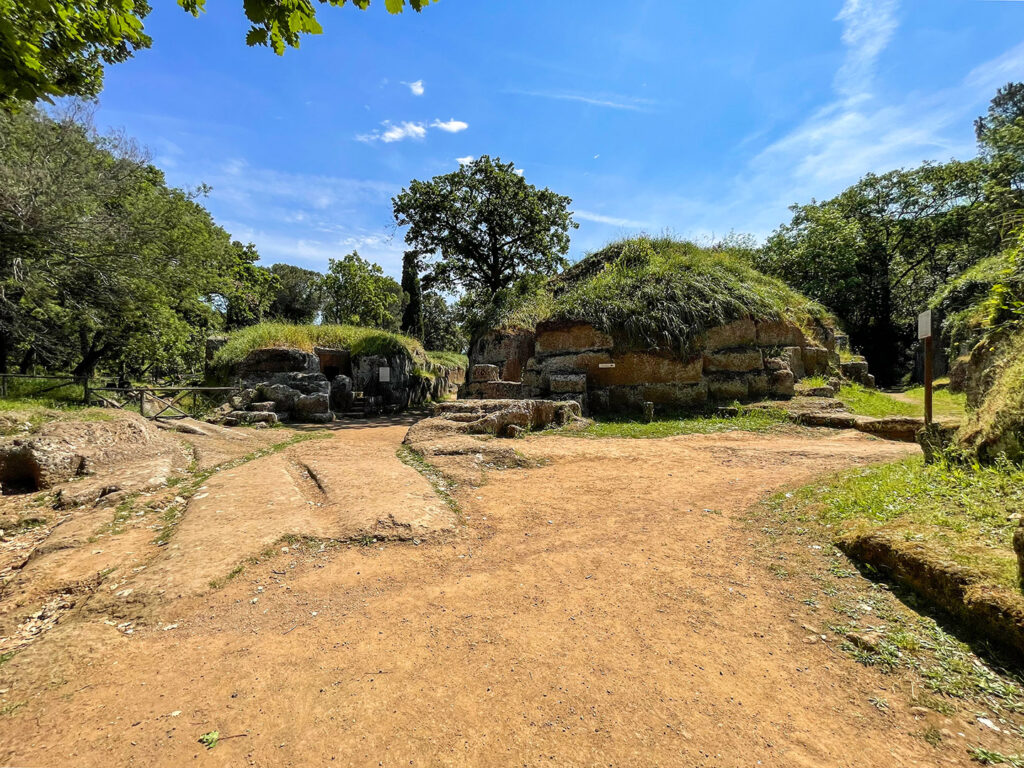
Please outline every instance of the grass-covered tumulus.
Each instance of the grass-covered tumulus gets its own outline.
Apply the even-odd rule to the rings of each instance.
[[[298,325],[268,322],[241,329],[232,333],[226,344],[217,351],[213,361],[216,366],[231,366],[240,362],[253,350],[264,348],[290,348],[310,352],[317,346],[346,349],[354,356],[377,355],[391,357],[406,355],[416,365],[426,370],[433,368],[466,368],[468,364],[466,356],[458,353],[426,351],[417,339],[397,333],[348,325]]]
[[[617,242],[582,259],[563,274],[530,290],[508,291],[493,316],[488,318],[491,327],[532,327],[542,320],[573,320],[587,322],[604,331],[642,346],[686,350],[706,330],[748,316],[764,319],[787,319],[805,328],[816,322],[833,322],[824,308],[781,282],[752,268],[746,251],[740,248],[706,247],[666,237],[642,236]]]

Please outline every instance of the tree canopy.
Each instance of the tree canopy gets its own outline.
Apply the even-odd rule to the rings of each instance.
[[[999,252],[1012,228],[1008,223],[1021,206],[1021,191],[1024,187],[1024,86],[1012,83],[999,90],[986,116],[975,123],[981,151],[978,158],[868,175],[833,199],[793,207],[792,221],[778,228],[755,259],[758,268],[781,278],[833,310],[849,330],[852,343],[866,355],[881,383],[892,384],[905,372],[915,343],[913,320],[943,285],[987,257]]]
[[[428,271],[422,280],[425,288],[481,290],[492,296],[526,274],[553,274],[565,266],[569,243],[569,230],[577,227],[569,212],[570,198],[530,185],[515,169],[514,165],[485,155],[451,173],[434,177],[429,181],[414,181],[393,199],[394,216],[399,225],[409,227],[405,238],[410,247],[419,252]]]
[[[0,0],[0,106],[11,106],[20,101],[49,100],[53,97],[70,96],[93,97],[102,89],[104,65],[124,62],[138,50],[150,47],[153,41],[144,31],[144,20],[152,8],[147,0]],[[251,0],[244,0],[243,11],[251,25],[245,39],[249,46],[267,46],[280,56],[289,47],[299,47],[302,35],[322,33],[317,5],[345,6],[349,0]],[[401,13],[407,5],[418,12],[432,0],[383,0],[389,13]],[[207,0],[178,0],[178,5],[196,17],[203,11]],[[370,6],[370,0],[350,0],[353,6],[365,10]]]
[[[276,292],[267,314],[272,318],[296,324],[308,324],[315,321],[323,308],[324,298],[323,276],[318,272],[288,264],[273,264],[269,270],[276,279]]]
[[[379,265],[362,258],[356,250],[341,259],[330,259],[328,272],[324,277],[324,320],[329,323],[354,325],[387,330],[398,330],[402,303],[402,289],[395,280],[385,275]]]
[[[233,242],[197,201],[205,189],[189,192],[167,186],[162,175],[129,140],[97,134],[83,115],[70,115],[55,120],[30,108],[15,114],[0,112],[0,370],[5,370],[12,354],[35,359],[48,368],[90,374],[100,362],[128,361],[138,369],[152,365],[180,372],[198,364],[207,333],[224,324],[218,306],[253,303],[237,273],[258,257],[253,248]]]

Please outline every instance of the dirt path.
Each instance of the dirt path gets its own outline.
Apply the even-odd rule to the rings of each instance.
[[[807,644],[798,604],[752,555],[756,536],[740,514],[771,491],[839,468],[900,458],[916,448],[859,435],[821,431],[817,436],[763,436],[743,433],[650,440],[593,440],[537,436],[516,444],[525,455],[548,462],[539,468],[490,472],[486,486],[459,491],[466,528],[417,547],[409,543],[334,548],[305,543],[261,561],[219,590],[188,594],[168,604],[156,624],[125,637],[97,618],[60,626],[0,669],[6,713],[0,721],[0,764],[32,766],[325,765],[893,766],[967,764],[963,745],[933,748],[917,735],[919,715],[890,691],[892,681],[823,643]],[[410,505],[427,504],[394,455],[406,429],[397,425],[368,429],[338,429],[328,442],[304,444],[327,485],[378,489],[372,517],[408,518]],[[200,735],[217,729],[224,740],[209,752],[196,742]],[[248,464],[253,472],[287,471],[268,457]],[[881,713],[868,700],[888,691],[890,709]],[[350,454],[370,459],[345,464]]]

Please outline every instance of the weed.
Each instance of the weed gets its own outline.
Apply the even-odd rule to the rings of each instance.
[[[205,746],[208,749],[212,749],[218,744],[220,736],[219,731],[214,730],[204,734],[199,737],[198,742]]]
[[[942,735],[938,729],[933,726],[929,726],[920,734],[921,738],[933,747],[938,747],[942,741]]]
[[[999,752],[993,751],[980,747],[970,747],[968,752],[972,760],[983,765],[1007,765],[1013,768],[1024,768],[1024,756],[1014,755],[1005,755]]]
[[[403,445],[396,452],[397,458],[423,475],[431,485],[435,492],[456,516],[460,522],[463,518],[461,510],[451,492],[452,484],[420,454],[407,446]]]

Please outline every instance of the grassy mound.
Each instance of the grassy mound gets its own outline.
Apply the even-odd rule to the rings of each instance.
[[[748,316],[764,319],[787,319],[807,328],[816,322],[834,323],[824,308],[774,278],[768,277],[752,267],[743,252],[724,248],[703,248],[693,243],[666,238],[639,237],[618,242],[590,255],[553,280],[529,290],[514,291],[504,297],[491,327],[532,327],[541,320],[572,320],[588,322],[601,330],[643,346],[687,349],[705,330]]]
[[[972,402],[981,402],[961,430],[958,439],[961,446],[983,461],[992,461],[1002,454],[1015,461],[1024,461],[1024,231],[1020,231],[1016,241],[1000,257],[980,270],[968,270],[960,281],[976,280],[980,284],[988,283],[987,291],[974,291],[974,297],[960,315],[969,318],[978,327],[981,339],[973,350],[969,364],[974,370],[973,380],[966,386],[975,388]]]
[[[998,352],[992,364],[995,369],[994,379],[979,407],[971,413],[969,420],[960,431],[959,442],[980,459],[989,461],[1004,453],[1012,461],[1024,461],[1024,327],[997,343]]]
[[[290,348],[310,352],[317,346],[347,349],[355,356],[375,355],[392,357],[405,355],[416,365],[428,370],[433,367],[444,368],[467,367],[466,356],[450,352],[426,352],[419,341],[411,337],[386,331],[346,325],[295,325],[283,323],[263,323],[238,330],[229,335],[227,343],[216,352],[213,362],[218,367],[238,364],[253,350],[264,348]]]

